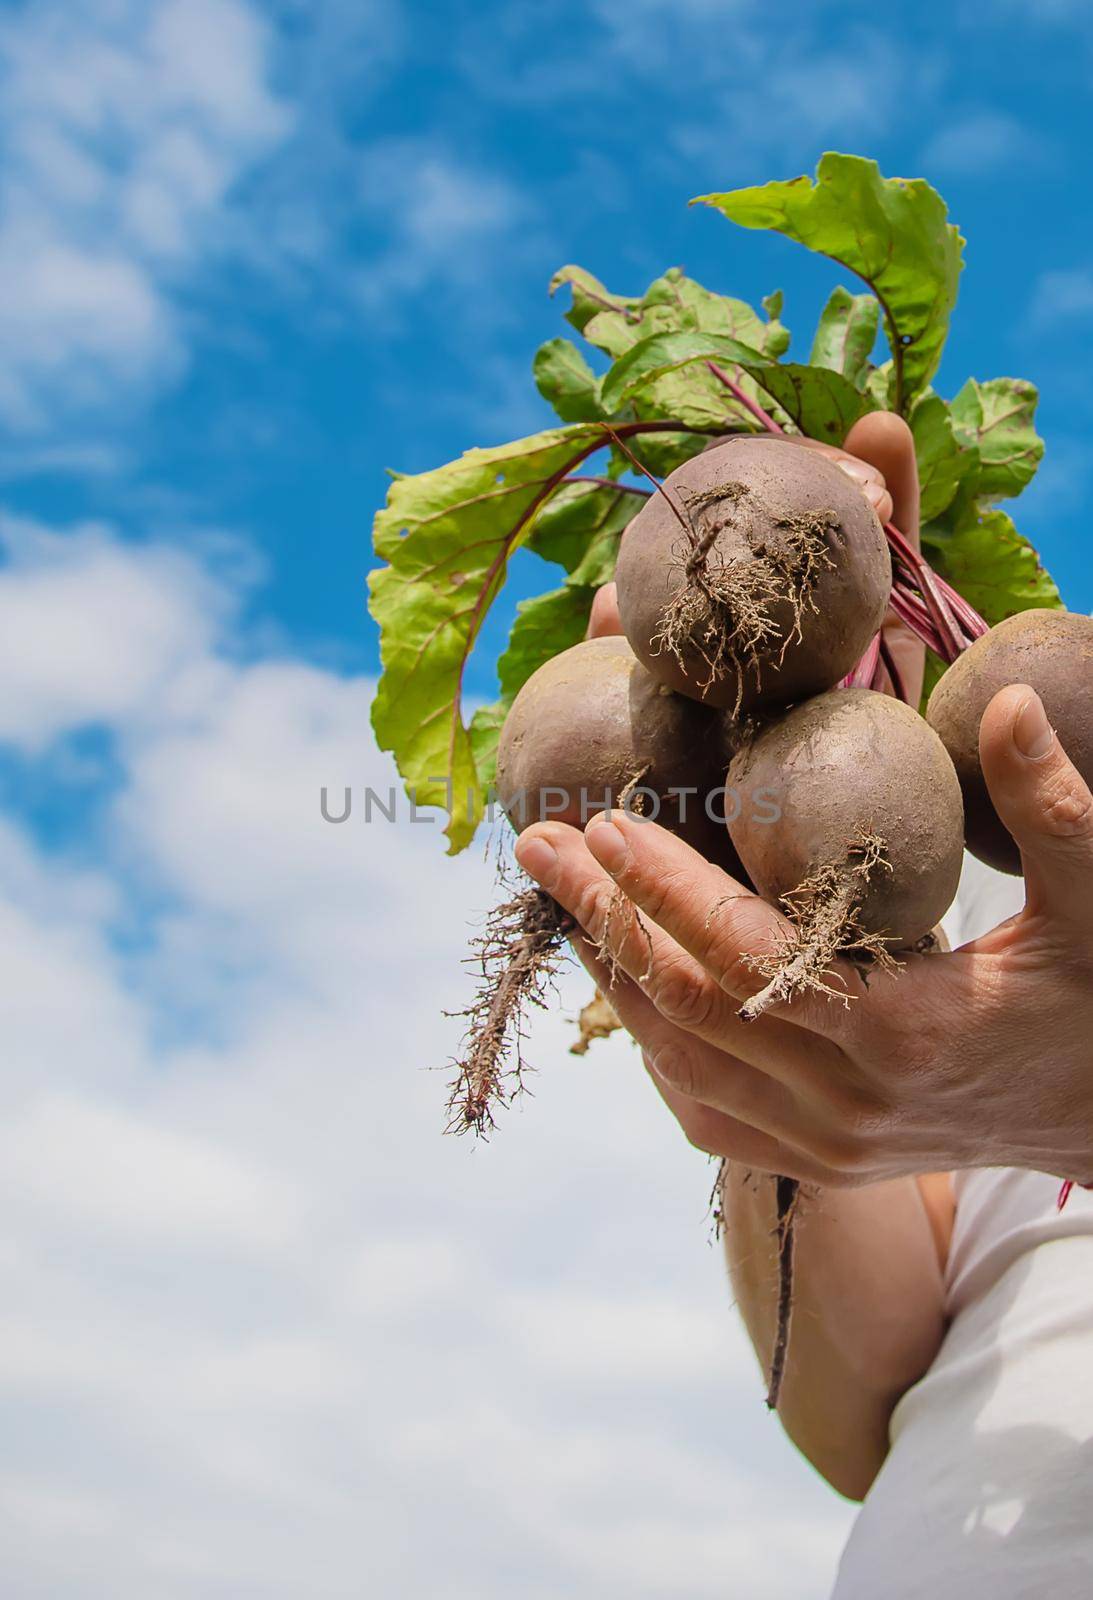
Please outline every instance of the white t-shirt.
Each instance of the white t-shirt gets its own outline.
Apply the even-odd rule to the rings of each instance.
[[[1057,1210],[1058,1178],[1029,1172],[994,1168],[955,1175],[957,1211],[946,1277],[946,1300],[952,1324],[928,1373],[901,1398],[891,1420],[889,1454],[859,1514],[841,1563],[832,1600],[1088,1600],[1093,1594],[1093,1193],[1075,1187],[1062,1214]],[[968,860],[948,932],[955,948],[1021,908],[1024,885]]]

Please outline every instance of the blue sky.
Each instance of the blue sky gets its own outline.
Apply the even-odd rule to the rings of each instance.
[[[456,1047],[467,930],[495,895],[492,867],[477,850],[445,862],[437,826],[324,824],[318,791],[394,781],[368,730],[376,645],[363,605],[370,523],[389,467],[415,471],[547,421],[529,377],[534,348],[563,327],[545,285],[567,260],[630,292],[671,264],[752,301],[781,286],[800,352],[836,275],[784,241],[743,233],[685,201],[696,192],[809,171],[825,147],[875,154],[885,171],[934,180],[972,243],[941,387],[1008,372],[1040,383],[1048,460],[1017,512],[1077,608],[1093,602],[1084,534],[1093,302],[1088,189],[1093,22],[1081,4],[801,5],[780,12],[738,0],[413,5],[392,0],[0,0],[0,951],[0,1537],[10,1589],[55,1600],[400,1595],[482,1600],[628,1593],[636,1600],[823,1600],[851,1516],[777,1433],[707,1236],[708,1167],[666,1117],[630,1048],[616,1037],[579,1062],[566,1052],[587,985],[573,973],[529,1040],[537,1092],[486,1150],[442,1137],[443,1066]],[[490,661],[480,654],[470,689],[490,693]]]

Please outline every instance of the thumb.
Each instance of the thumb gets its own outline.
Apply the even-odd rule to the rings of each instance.
[[[623,634],[623,630],[619,613],[616,584],[611,582],[599,587],[594,594],[586,635],[587,640]]]
[[[1068,758],[1051,727],[1039,696],[1027,685],[1011,685],[995,695],[984,714],[980,729],[980,758],[987,786],[996,811],[1021,850],[1028,903],[1032,909],[1072,913],[1087,921],[1093,909],[1093,797],[1082,776]]]

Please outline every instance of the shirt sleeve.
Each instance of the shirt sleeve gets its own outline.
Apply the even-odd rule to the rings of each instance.
[[[1003,874],[985,865],[966,853],[956,901],[942,924],[954,950],[981,936],[1022,909],[1024,904],[1024,880],[1019,876]]]

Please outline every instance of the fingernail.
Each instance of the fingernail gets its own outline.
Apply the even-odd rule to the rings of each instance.
[[[543,887],[550,890],[557,878],[559,865],[557,852],[543,837],[533,836],[519,839],[515,848],[516,859],[524,870]]]
[[[1042,759],[1051,750],[1054,740],[1054,734],[1039,696],[1032,695],[1022,706],[1013,725],[1013,738],[1018,750],[1025,758],[1033,761]]]
[[[846,474],[861,484],[867,483],[873,479],[874,475],[871,469],[864,463],[850,459],[841,459],[836,463]]]
[[[591,820],[586,830],[586,842],[592,855],[606,870],[614,875],[624,868],[629,857],[629,848],[621,831],[610,818],[608,813]]]

